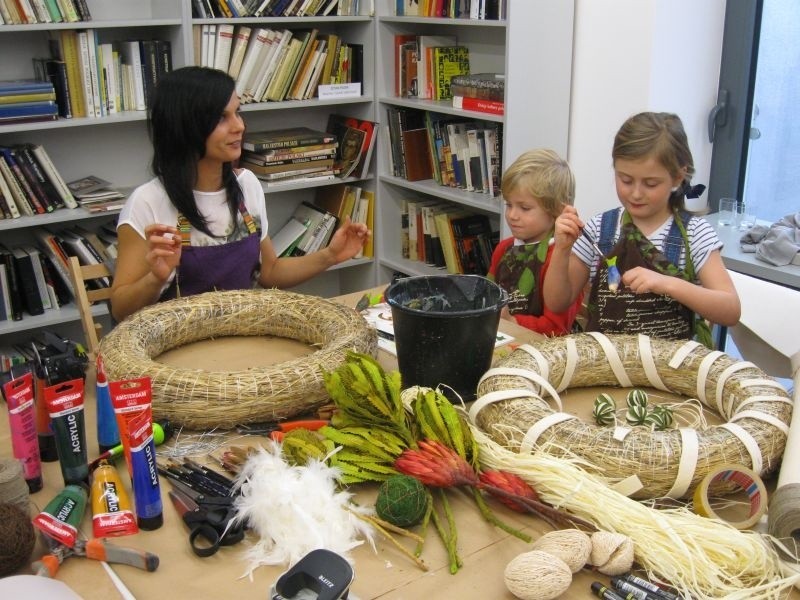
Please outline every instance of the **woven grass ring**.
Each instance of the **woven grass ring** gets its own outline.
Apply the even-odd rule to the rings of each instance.
[[[498,443],[521,454],[531,453],[535,448],[560,457],[577,456],[597,468],[599,474],[616,483],[626,479],[624,492],[634,498],[683,497],[691,495],[704,476],[715,467],[730,463],[746,466],[763,476],[776,469],[784,450],[793,404],[783,387],[752,363],[737,360],[721,352],[711,351],[696,342],[669,341],[641,336],[590,333],[551,338],[535,346],[520,346],[486,373],[478,384],[478,398],[469,410],[472,422]],[[725,423],[698,430],[688,427],[658,431],[646,426],[601,427],[562,410],[559,391],[592,386],[649,387],[693,398],[717,412]]]
[[[152,408],[154,419],[165,418],[191,429],[228,428],[241,424],[284,419],[317,408],[329,399],[323,383],[323,372],[334,370],[344,363],[347,349],[377,355],[377,334],[358,313],[344,305],[318,297],[283,291],[258,289],[254,290],[211,292],[156,304],[140,310],[118,325],[102,339],[100,348],[110,380],[122,380],[147,376],[151,378],[153,398]],[[311,354],[274,365],[227,372],[178,368],[152,360],[167,350],[201,340],[226,336],[261,336],[265,335],[294,339],[319,348]]]

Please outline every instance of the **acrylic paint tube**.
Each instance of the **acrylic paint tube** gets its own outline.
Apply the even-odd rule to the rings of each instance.
[[[163,523],[163,511],[152,424],[151,401],[151,378],[145,378],[109,382],[112,403],[115,411],[133,488],[135,510],[139,528],[145,530],[158,529]]]
[[[33,395],[33,375],[29,372],[4,384],[3,388],[9,411],[9,420],[13,454],[22,464],[23,474],[30,492],[34,493],[42,489],[42,473],[37,436]]]
[[[56,443],[61,469],[65,484],[83,483],[87,485],[89,473],[87,457],[84,415],[84,391],[82,378],[73,380],[49,386],[44,389],[44,396],[52,422],[56,438]]]
[[[96,361],[96,407],[97,437],[100,455],[120,444],[120,438],[119,431],[110,397],[107,379],[103,364],[102,357],[98,354]]]
[[[41,461],[46,462],[54,462],[58,460],[58,456],[55,441],[55,437],[51,421],[44,397],[44,389],[48,385],[47,376],[43,366],[37,362],[34,363],[34,396],[36,412],[36,425],[38,440],[38,444]]]
[[[138,530],[135,516],[130,507],[130,500],[115,467],[106,461],[102,461],[94,471],[92,477],[91,498],[93,535],[98,538],[136,534]]]
[[[87,487],[83,484],[69,484],[47,504],[44,510],[37,515],[32,521],[34,526],[49,537],[71,548],[75,545],[78,535],[78,528],[82,521],[86,506],[88,495]]]

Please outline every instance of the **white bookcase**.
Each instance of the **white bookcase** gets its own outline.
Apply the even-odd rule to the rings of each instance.
[[[394,1],[379,3],[377,16],[378,64],[376,73],[378,119],[386,123],[386,106],[408,107],[449,115],[465,115],[478,120],[503,123],[503,169],[526,149],[548,146],[566,158],[567,153],[572,61],[574,2],[570,0],[507,0],[507,19],[499,21],[394,16]],[[470,47],[470,72],[499,72],[506,74],[505,113],[503,117],[454,109],[450,100],[436,101],[394,96],[394,38],[395,34],[438,35],[455,35],[458,44]],[[410,275],[443,274],[442,270],[401,257],[401,202],[404,198],[433,199],[449,202],[488,215],[504,237],[509,234],[503,219],[502,198],[441,186],[432,180],[412,182],[393,176],[386,142],[388,136],[382,135],[378,166],[376,226],[376,252],[379,282],[388,282],[395,271]]]
[[[293,29],[319,28],[320,33],[338,33],[348,42],[364,44],[364,83],[361,97],[332,101],[307,100],[250,104],[242,106],[248,128],[253,131],[301,125],[324,129],[329,114],[335,112],[386,123],[386,105],[410,106],[447,114],[465,113],[451,108],[448,101],[436,102],[393,97],[393,41],[395,33],[453,34],[470,49],[472,72],[495,71],[507,73],[505,117],[468,113],[475,117],[504,123],[504,161],[506,165],[528,147],[549,146],[566,157],[571,76],[574,0],[509,0],[507,21],[478,21],[394,16],[395,0],[374,0],[361,2],[361,16],[339,17],[192,19],[191,0],[87,0],[94,20],[84,23],[21,25],[0,25],[0,79],[29,78],[33,73],[32,58],[49,56],[48,37],[60,29],[98,29],[101,41],[139,38],[170,39],[174,69],[194,63],[193,26],[207,23],[285,27]],[[94,173],[127,190],[148,180],[151,154],[144,112],[125,112],[110,117],[0,126],[0,145],[28,142],[43,144],[66,181]],[[440,199],[488,213],[500,225],[502,221],[501,199],[438,186],[431,181],[409,182],[390,175],[385,136],[379,135],[373,157],[373,172],[357,184],[376,193],[375,228],[375,258],[349,261],[317,277],[297,290],[330,297],[388,282],[393,272],[419,274],[442,273],[417,262],[402,260],[400,249],[400,199],[410,196]],[[46,226],[56,229],[80,221],[87,226],[116,217],[104,212],[99,217],[79,209],[63,209],[47,215],[0,221],[0,235],[4,244],[32,243],[32,228]],[[77,311],[68,306],[37,317],[27,315],[20,321],[0,321],[0,347],[21,340],[40,328],[72,325],[67,335],[81,336]],[[313,186],[307,185],[266,190],[270,234],[275,234],[299,202],[313,199]]]

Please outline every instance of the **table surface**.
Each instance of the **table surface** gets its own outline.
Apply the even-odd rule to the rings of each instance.
[[[721,252],[724,264],[728,269],[796,289],[800,289],[800,265],[775,266],[758,259],[754,253],[748,253],[741,251],[740,240],[744,232],[739,230],[737,226],[723,226],[718,224],[718,213],[712,213],[704,217],[715,229],[724,246]]]
[[[421,556],[430,569],[425,573],[383,538],[376,538],[377,553],[365,544],[352,551],[355,574],[350,597],[362,600],[378,598],[388,600],[450,597],[470,599],[514,600],[502,581],[505,566],[517,555],[530,549],[529,545],[488,524],[479,514],[472,500],[454,490],[448,493],[453,505],[458,532],[458,549],[464,565],[456,575],[449,574],[447,556],[439,537],[431,527]],[[164,526],[154,531],[142,531],[135,535],[111,539],[111,544],[137,547],[160,555],[160,567],[151,574],[122,564],[112,567],[136,599],[143,600],[167,593],[172,598],[267,598],[270,587],[283,571],[283,567],[261,567],[249,578],[244,575],[247,567],[243,552],[255,537],[251,531],[245,541],[235,546],[222,548],[211,558],[199,558],[193,555],[188,544],[188,532],[166,494],[172,486],[162,478],[161,487],[164,506]],[[121,597],[99,562],[83,558],[68,558],[56,576],[86,600]],[[44,463],[44,490],[31,496],[33,516],[64,486],[58,463]],[[501,519],[536,538],[551,529],[544,521],[492,504]],[[608,578],[585,569],[575,574],[570,588],[561,598],[578,600],[596,598],[589,589],[592,581],[601,581],[608,586]],[[94,379],[90,368],[86,388],[86,427],[91,459],[95,452]],[[191,347],[172,351],[177,355],[170,360],[183,360],[197,368],[208,368],[201,362],[226,360],[225,352],[216,353],[213,359]],[[502,320],[500,329],[516,337],[515,342],[532,341],[539,335]],[[11,451],[7,418],[0,418],[0,457],[10,457]],[[376,493],[376,486],[362,485],[356,492],[356,499],[365,504],[371,503]],[[386,368],[396,368],[395,358],[381,351],[379,358]],[[91,534],[91,513],[88,509],[81,528],[83,534]],[[237,444],[257,445],[262,438],[251,436],[235,440]],[[280,347],[274,353],[275,360],[282,361],[294,351]],[[352,307],[362,294],[351,294],[338,299]],[[413,548],[413,541],[398,538],[406,547]],[[124,460],[118,464],[126,482]],[[35,557],[42,553],[41,543],[37,543]],[[211,362],[218,369],[226,363]],[[235,338],[245,344],[254,340]],[[240,355],[241,347],[229,356]],[[188,438],[182,434],[177,443]]]

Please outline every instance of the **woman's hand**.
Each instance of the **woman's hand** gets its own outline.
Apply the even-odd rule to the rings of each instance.
[[[176,227],[159,224],[155,224],[145,227],[145,236],[148,246],[148,250],[146,254],[146,259],[152,273],[161,281],[166,281],[180,262],[181,250],[181,238]]]
[[[346,217],[344,222],[337,230],[333,236],[327,248],[331,253],[334,258],[336,264],[352,258],[357,255],[371,235],[371,231],[364,224],[351,222],[350,218]]]

